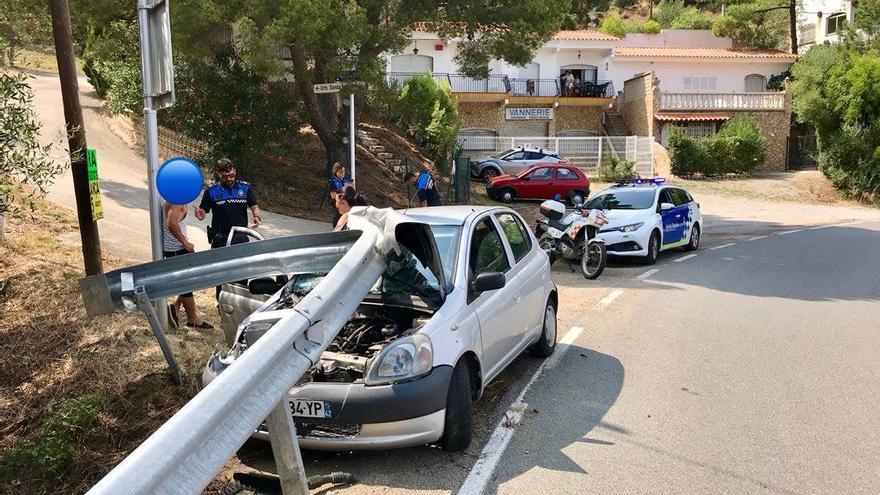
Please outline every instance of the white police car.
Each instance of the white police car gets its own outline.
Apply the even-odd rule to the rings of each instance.
[[[686,250],[696,250],[700,243],[702,220],[699,205],[688,192],[679,187],[667,184],[664,178],[648,179],[626,179],[598,193],[585,204],[585,208],[601,208],[609,222],[599,233],[599,237],[605,241],[609,255],[640,257],[648,264],[655,263],[661,250],[682,247]]]

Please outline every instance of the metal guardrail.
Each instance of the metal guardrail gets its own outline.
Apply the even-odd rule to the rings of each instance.
[[[385,269],[385,254],[397,244],[388,237],[388,224],[382,227],[353,214],[349,219],[351,231],[275,239],[233,246],[128,268],[83,280],[83,294],[92,315],[131,307],[129,302],[121,295],[119,282],[123,273],[129,273],[135,284],[155,297],[179,291],[195,290],[244,278],[294,272],[306,267],[311,271],[329,268],[327,276],[292,309],[270,311],[261,315],[263,321],[275,321],[267,333],[261,338],[87,493],[94,495],[147,494],[199,494],[267,416],[273,433],[272,445],[285,493],[308,493],[292,420],[282,399],[303,373],[315,363]],[[322,246],[327,247],[317,258],[314,252]],[[279,298],[276,293],[265,305]]]

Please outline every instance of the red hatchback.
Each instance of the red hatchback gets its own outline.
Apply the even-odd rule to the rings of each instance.
[[[508,202],[517,199],[553,199],[558,193],[563,200],[568,199],[576,203],[581,203],[589,196],[590,186],[589,180],[578,167],[564,163],[560,164],[543,163],[538,164],[515,176],[509,175],[503,175],[492,178],[486,186],[488,197]]]

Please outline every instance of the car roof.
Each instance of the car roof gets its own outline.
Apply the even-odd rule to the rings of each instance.
[[[400,211],[403,214],[430,225],[463,225],[470,216],[497,209],[499,207],[471,205],[456,205],[454,206],[441,206],[412,208]]]

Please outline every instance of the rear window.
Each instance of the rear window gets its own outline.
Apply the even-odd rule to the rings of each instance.
[[[656,190],[652,188],[648,189],[624,189],[606,192],[598,195],[586,203],[585,208],[599,208],[609,210],[619,209],[620,210],[632,210],[647,209],[653,207]]]

